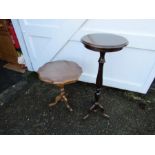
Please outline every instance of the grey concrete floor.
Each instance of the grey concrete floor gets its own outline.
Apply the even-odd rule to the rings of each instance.
[[[155,134],[155,91],[150,90],[146,95],[115,89],[113,88],[103,87],[101,96],[101,104],[105,107],[106,113],[110,114],[110,119],[104,119],[99,112],[91,114],[87,120],[82,120],[82,117],[86,114],[88,109],[91,105],[94,98],[95,85],[81,82],[78,82],[74,84],[67,85],[65,88],[69,95],[69,103],[75,111],[71,112],[68,111],[63,103],[60,103],[53,107],[49,108],[48,104],[59,93],[59,89],[55,86],[46,84],[38,80],[37,76],[31,74],[26,78],[27,84],[13,97],[11,97],[7,103],[0,107],[0,134],[5,135],[29,135],[27,134],[36,135],[55,135],[100,135],[124,135]]]

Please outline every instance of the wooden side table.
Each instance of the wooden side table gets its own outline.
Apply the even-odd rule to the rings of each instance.
[[[102,113],[104,117],[109,118],[109,117],[105,112],[104,108],[103,107],[100,103],[99,101],[101,92],[101,88],[103,83],[103,66],[105,62],[105,56],[106,52],[116,52],[121,50],[126,46],[128,45],[128,42],[126,38],[117,35],[105,33],[97,33],[95,34],[89,34],[83,37],[82,37],[81,41],[87,49],[98,52],[100,52],[100,56],[98,62],[99,62],[98,75],[97,73],[96,84],[95,101],[95,102],[90,108],[87,115],[83,117],[85,118],[82,119],[86,119],[92,111],[96,112],[98,109],[101,110]]]
[[[71,61],[59,60],[60,61],[55,61],[47,63],[41,67],[39,68],[38,72],[40,80],[41,80],[45,82],[50,84],[54,84],[58,86],[60,89],[60,94],[56,97],[54,102],[49,104],[50,107],[55,105],[60,101],[64,101],[64,102],[66,106],[69,110],[69,111],[73,111],[73,110],[68,103],[68,101],[64,88],[65,85],[68,84],[76,82],[79,78],[82,72],[82,68],[77,64],[76,63]]]

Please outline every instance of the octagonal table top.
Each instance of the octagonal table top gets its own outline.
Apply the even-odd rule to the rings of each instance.
[[[41,67],[39,68],[38,72],[40,80],[41,80],[45,82],[56,84],[64,84],[73,82],[78,80],[82,72],[82,68],[76,63],[71,61],[62,60],[58,60],[58,61],[49,62],[45,64]]]

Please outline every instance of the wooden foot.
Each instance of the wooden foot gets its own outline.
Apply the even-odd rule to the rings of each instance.
[[[68,101],[66,97],[67,96],[63,96],[63,99],[66,106],[69,110],[71,113],[73,110],[68,103]]]
[[[55,98],[55,102],[49,104],[49,107],[56,105],[61,99],[62,98],[61,95],[59,95]]]

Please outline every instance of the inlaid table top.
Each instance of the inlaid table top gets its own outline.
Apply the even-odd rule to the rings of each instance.
[[[107,52],[111,52],[115,51],[120,50],[124,47],[127,46],[128,42],[127,39],[121,36],[108,33],[96,33],[94,34],[89,34],[84,36],[81,40],[81,41],[85,46],[87,48],[91,50],[98,51],[103,51],[105,50]]]
[[[46,64],[39,68],[38,72],[39,76],[40,79],[45,82],[56,84],[63,84],[73,82],[78,80],[82,72],[82,70],[80,66],[74,62],[70,61],[60,60],[59,61],[55,61],[46,63]]]

